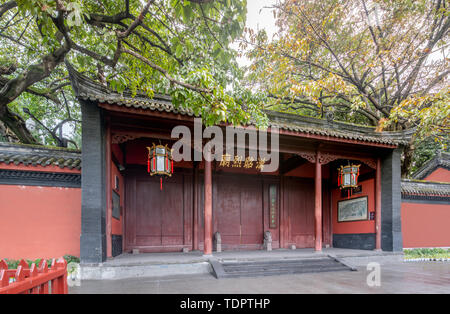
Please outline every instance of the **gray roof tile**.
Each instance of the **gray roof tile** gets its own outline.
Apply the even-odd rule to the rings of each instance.
[[[42,146],[0,142],[0,162],[7,164],[24,165],[56,166],[61,168],[76,169],[81,169],[81,153],[79,150],[75,150],[62,148],[51,148]]]
[[[285,113],[270,111],[266,111],[269,119],[269,126],[277,127],[281,129],[300,133],[313,134],[360,141],[368,143],[375,143],[393,145],[403,145],[409,142],[413,130],[394,132],[375,132],[375,128],[362,126],[339,122],[329,122],[325,120]],[[95,102],[115,105],[128,108],[133,108],[179,114],[194,117],[194,113],[190,108],[175,107],[171,102],[171,98],[166,95],[156,95],[152,98],[147,97],[146,95],[138,94],[133,97],[129,92],[118,93],[107,88],[107,87],[93,81],[74,70],[68,63],[67,65],[72,85],[75,93],[79,99],[88,100]]]
[[[439,151],[433,158],[428,161],[420,168],[412,174],[412,178],[416,179],[421,180],[428,176],[429,175],[438,168],[441,167],[450,170],[450,153]]]
[[[433,196],[437,196],[450,197],[450,183],[432,182],[428,181],[414,180],[403,179],[401,183],[401,187],[402,195],[412,195]]]

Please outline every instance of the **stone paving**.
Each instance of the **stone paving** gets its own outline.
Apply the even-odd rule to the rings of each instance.
[[[369,287],[366,280],[370,272],[364,267],[358,267],[358,271],[300,274],[294,275],[271,276],[252,278],[237,278],[217,279],[210,274],[151,278],[139,278],[116,280],[83,280],[80,287],[69,287],[69,293],[77,294],[90,293],[145,293],[156,294],[160,293],[175,294],[230,294],[247,293],[256,294],[261,293],[265,294],[316,293],[404,293],[408,294],[419,293],[450,293],[450,262],[410,262],[381,265],[381,275],[380,286]]]

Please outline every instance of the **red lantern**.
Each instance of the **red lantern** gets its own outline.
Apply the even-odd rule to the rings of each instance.
[[[152,147],[147,147],[148,151],[148,173],[152,176],[156,175],[160,177],[160,188],[162,191],[162,177],[171,177],[173,170],[173,162],[172,157],[171,150],[166,144],[165,146],[161,145],[156,145],[153,143]]]
[[[353,188],[357,187],[358,184],[359,170],[360,165],[352,165],[354,164],[346,166],[341,166],[338,170],[338,185],[340,189],[349,189],[349,197]]]

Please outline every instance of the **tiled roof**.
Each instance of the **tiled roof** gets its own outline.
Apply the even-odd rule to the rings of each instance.
[[[401,144],[407,144],[413,132],[413,130],[397,132],[375,132],[375,128],[334,121],[330,122],[326,120],[290,114],[270,111],[265,111],[269,118],[269,125],[277,127],[284,130],[317,135],[328,136],[345,139],[362,141],[372,143],[376,143],[396,145]]]
[[[77,169],[81,169],[81,153],[79,150],[75,150],[62,148],[52,148],[34,145],[29,145],[10,143],[4,143],[0,142],[0,163],[20,165],[18,164],[37,166],[35,165],[46,166],[59,166],[60,168]]]
[[[401,183],[401,187],[402,195],[410,195],[431,196],[450,197],[450,183],[433,182],[427,181],[415,180],[411,180],[403,179]]]
[[[450,153],[443,152],[439,151],[432,159],[427,162],[411,176],[415,179],[421,180],[428,176],[429,175],[438,168],[441,167],[450,170]]]
[[[395,132],[375,132],[375,128],[356,125],[334,121],[330,122],[326,120],[285,113],[270,111],[266,111],[269,121],[269,126],[277,127],[284,130],[302,133],[334,137],[338,138],[362,141],[369,143],[376,143],[392,145],[402,145],[408,143],[414,130]],[[66,64],[68,69],[73,88],[75,93],[79,99],[102,103],[112,104],[123,107],[167,112],[195,117],[194,112],[188,108],[176,108],[171,102],[171,98],[166,95],[155,95],[152,99],[139,93],[133,97],[128,91],[120,94],[107,88],[107,87],[95,82],[79,73],[73,69],[70,64]]]

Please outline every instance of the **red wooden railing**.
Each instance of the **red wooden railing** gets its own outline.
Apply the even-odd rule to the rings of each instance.
[[[68,294],[67,275],[67,263],[64,258],[57,259],[59,260],[53,259],[50,268],[48,267],[47,260],[42,259],[39,264],[40,265],[32,264],[30,268],[24,260],[21,260],[17,268],[18,269],[8,269],[8,265],[4,260],[0,260],[0,294]]]

